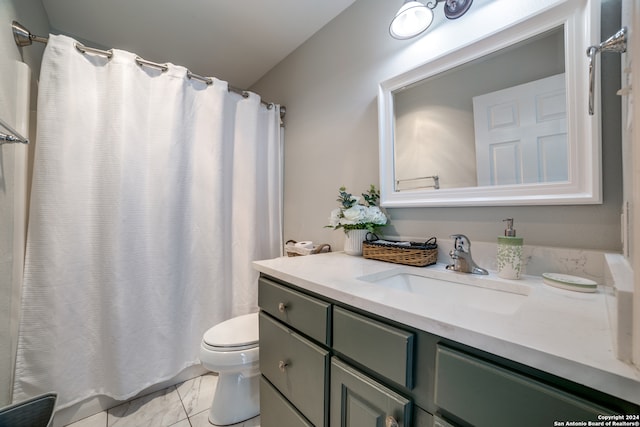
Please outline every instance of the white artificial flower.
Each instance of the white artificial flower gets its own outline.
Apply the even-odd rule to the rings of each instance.
[[[341,209],[339,208],[335,208],[337,209],[332,210],[329,219],[329,224],[330,226],[335,228],[336,227],[340,224],[340,219]]]
[[[385,214],[381,211],[379,207],[375,206],[371,206],[367,208],[367,209],[365,222],[369,222],[378,225],[383,225],[387,223],[387,218]]]
[[[371,198],[364,197],[368,202],[360,204],[362,197],[348,194],[343,186],[339,191],[340,197],[338,200],[340,203],[340,207],[331,211],[329,218],[329,225],[327,226],[335,229],[342,228],[346,230],[353,229],[367,229],[371,230],[380,226],[388,225],[389,220],[385,213],[378,207],[374,206],[379,196],[374,187],[372,185],[369,194]]]
[[[361,205],[355,205],[350,208],[343,211],[343,217],[340,224],[347,225],[352,225],[361,223],[365,222],[365,207]]]

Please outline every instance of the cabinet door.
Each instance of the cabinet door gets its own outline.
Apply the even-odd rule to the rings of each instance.
[[[407,427],[411,425],[411,415],[412,405],[411,401],[358,371],[335,357],[333,357],[331,364],[331,379],[330,426],[335,427]]]
[[[496,365],[455,350],[440,346],[437,350],[437,364],[435,402],[440,409],[472,425],[479,427],[526,427],[553,426],[554,422],[575,421],[578,426],[581,422],[598,421],[598,416],[613,414],[610,410],[603,408],[585,400]]]

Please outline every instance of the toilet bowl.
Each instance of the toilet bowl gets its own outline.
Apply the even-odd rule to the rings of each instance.
[[[258,313],[252,313],[227,320],[207,330],[202,339],[200,351],[200,359],[203,367],[218,374],[218,379],[209,415],[210,423],[223,426],[241,422],[259,415],[259,357],[258,334]]]

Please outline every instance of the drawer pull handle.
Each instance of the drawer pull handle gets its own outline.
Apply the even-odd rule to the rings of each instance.
[[[285,303],[281,302],[278,305],[278,311],[282,313],[286,312],[287,306]]]
[[[454,427],[454,426],[436,415],[434,415],[433,418],[433,427]]]
[[[279,368],[282,373],[284,373],[287,367],[288,365],[289,367],[289,363],[281,360],[278,365]]]
[[[399,427],[399,425],[398,423],[393,416],[390,415],[386,417],[385,423],[385,427]]]

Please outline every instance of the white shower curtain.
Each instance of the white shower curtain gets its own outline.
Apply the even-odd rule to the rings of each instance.
[[[212,86],[186,77],[187,69],[169,64],[168,72],[136,65],[135,54],[115,49],[112,58],[79,53],[70,37],[51,35],[43,58],[38,103],[38,129],[29,224],[21,319],[14,388],[14,402],[52,389],[59,393],[59,409],[99,394],[125,400],[149,386],[172,377],[198,361],[199,346],[204,330],[225,319],[257,310],[257,274],[251,267],[252,260],[279,256],[281,245],[281,141],[278,106],[267,109],[254,93],[245,98],[229,92],[226,82],[214,79]]]

